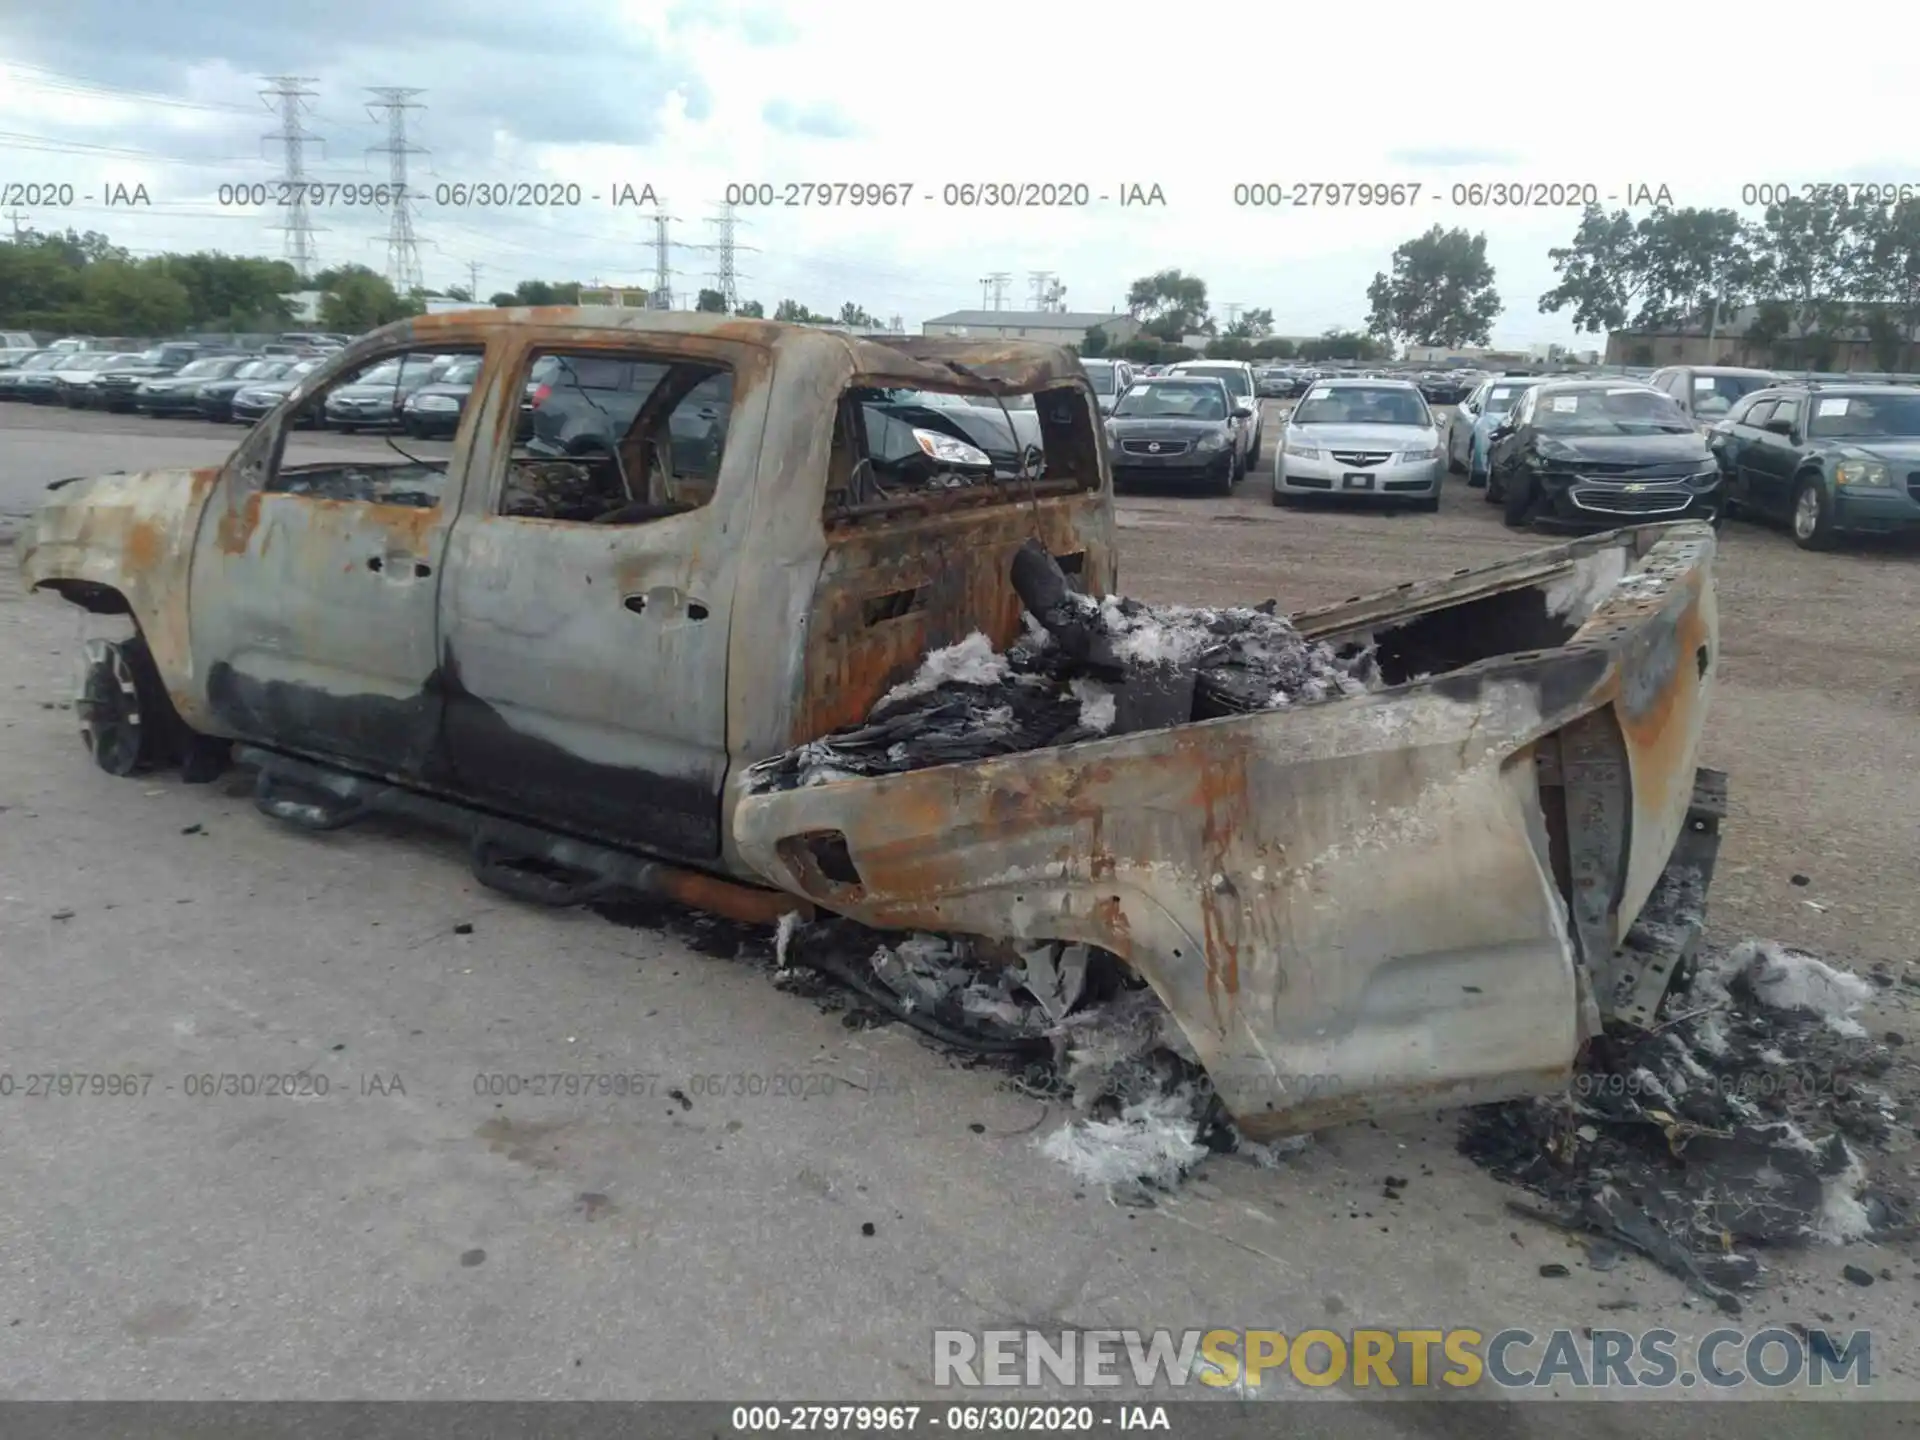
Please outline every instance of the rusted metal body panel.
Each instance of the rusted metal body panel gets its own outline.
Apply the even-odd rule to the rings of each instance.
[[[1365,597],[1303,617],[1308,632],[1331,639],[1373,634],[1523,588],[1579,617],[1554,648],[1497,656],[1373,694],[978,762],[750,797],[735,815],[741,853],[754,867],[824,907],[875,925],[1090,942],[1119,954],[1155,987],[1243,1126],[1255,1134],[1283,1134],[1369,1114],[1540,1091],[1562,1079],[1609,1004],[1612,956],[1665,864],[1684,823],[1718,654],[1710,529],[1680,524],[1613,533],[1425,585]],[[1542,743],[1589,729],[1618,743],[1565,759],[1565,802],[1547,805],[1536,753]],[[859,881],[838,883],[819,869],[805,836],[842,834]]]
[[[981,628],[1009,642],[1019,617],[1005,578],[1011,550],[1035,533],[1103,588],[1112,578],[1111,491],[1092,393],[1069,351],[1008,342],[866,341],[812,328],[706,315],[603,309],[472,310],[404,321],[368,335],[309,377],[244,438],[224,468],[79,481],[50,497],[22,547],[27,582],[133,613],[181,716],[197,730],[332,762],[433,793],[474,800],[756,883],[765,881],[737,856],[728,819],[744,767],[864,711],[934,648]],[[647,525],[597,527],[495,513],[532,349],[635,350],[729,368],[734,390],[720,474],[708,504]],[[981,493],[946,492],[899,511],[824,522],[839,398],[852,385],[930,388],[977,395],[1065,391],[1086,416],[1081,488],[1041,483],[1012,504],[981,505]],[[432,505],[280,494],[293,418],[344,375],[408,349],[478,351],[483,364]]]

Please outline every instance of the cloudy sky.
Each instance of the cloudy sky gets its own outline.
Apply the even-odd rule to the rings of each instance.
[[[1133,277],[1167,266],[1202,275],[1216,305],[1269,306],[1283,335],[1363,323],[1366,285],[1399,242],[1437,223],[1486,232],[1505,308],[1493,338],[1512,345],[1578,340],[1565,320],[1536,311],[1554,276],[1546,251],[1571,236],[1578,209],[1457,205],[1455,186],[1514,181],[1594,190],[1610,207],[1663,184],[1676,204],[1740,204],[1742,185],[1920,180],[1906,114],[1911,75],[1905,14],[1889,5],[1850,3],[1842,23],[1794,25],[1790,52],[1753,57],[1747,43],[1782,44],[1778,27],[1739,34],[1726,7],[1514,12],[1483,22],[1434,6],[1148,7],[972,0],[964,7],[907,0],[886,5],[753,0],[348,0],[299,7],[256,0],[63,0],[0,6],[0,194],[23,184],[73,186],[73,205],[19,205],[27,225],[100,229],[139,254],[179,248],[282,254],[281,213],[220,203],[220,185],[272,180],[281,164],[263,76],[307,76],[308,176],[351,183],[385,178],[386,125],[367,112],[368,86],[418,87],[408,126],[423,271],[429,285],[463,284],[476,263],[483,295],[527,277],[649,284],[653,266],[651,210],[614,204],[618,186],[651,187],[669,216],[675,288],[685,295],[712,281],[716,213],[731,185],[892,181],[913,193],[894,209],[754,207],[737,211],[741,296],[835,310],[846,300],[908,323],[982,303],[982,275],[1008,272],[1007,304],[1024,308],[1032,271],[1053,272],[1075,311],[1118,308]],[[1236,207],[1235,185],[1350,181],[1418,184],[1419,198],[1400,208]],[[387,265],[385,216],[337,206],[315,215],[320,261]],[[435,187],[462,182],[578,183],[582,204],[535,211],[436,204]],[[947,203],[948,188],[982,181],[1087,186],[1086,207],[989,209]],[[147,187],[149,209],[102,205],[114,185]],[[1123,188],[1161,189],[1164,206],[1120,206]],[[1766,91],[1809,76],[1813,107]]]

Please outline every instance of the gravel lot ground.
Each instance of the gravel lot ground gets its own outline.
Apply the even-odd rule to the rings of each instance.
[[[514,906],[474,886],[459,855],[428,834],[392,826],[312,838],[258,817],[239,787],[109,779],[85,760],[66,708],[78,639],[102,624],[54,602],[21,598],[11,554],[0,550],[0,1071],[135,1071],[156,1077],[142,1098],[0,1099],[0,1394],[9,1397],[929,1397],[930,1331],[937,1326],[1433,1325],[1713,1329],[1720,1318],[1650,1266],[1591,1272],[1564,1238],[1506,1215],[1507,1192],[1454,1154],[1451,1116],[1330,1133],[1278,1174],[1220,1158],[1158,1210],[1115,1209],[1031,1149],[1059,1112],[927,1050],[896,1027],[857,1031],[822,1006],[778,992],[758,966],[702,953],[684,934]],[[1805,555],[1783,535],[1735,524],[1718,564],[1725,666],[1706,759],[1732,772],[1732,807],[1711,914],[1718,938],[1768,935],[1853,965],[1919,966],[1920,553],[1894,546]],[[1530,545],[1454,477],[1439,516],[1270,508],[1264,466],[1231,501],[1136,495],[1122,500],[1122,586],[1147,600],[1306,604],[1486,561]],[[1741,1323],[1872,1326],[1877,1395],[1920,1396],[1911,1356],[1920,1273],[1905,1245],[1785,1255]],[[0,405],[0,517],[23,512],[47,479],[97,470],[218,460],[240,430]],[[476,1074],[561,1072],[657,1074],[647,1099],[509,1099],[476,1093]],[[1717,1434],[1719,1418],[1539,1413],[1514,1421],[1514,1433]],[[329,1080],[320,1099],[188,1098],[189,1075],[304,1071]],[[810,1076],[805,1100],[773,1095],[758,1077]],[[1839,1278],[1848,1260],[1893,1277],[1861,1290]],[[1385,1173],[1413,1177],[1404,1199],[1381,1198]],[[1876,1028],[1908,1028],[1895,1002]]]

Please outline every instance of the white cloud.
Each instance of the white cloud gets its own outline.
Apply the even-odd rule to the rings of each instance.
[[[651,184],[674,217],[676,285],[689,295],[713,269],[711,218],[731,185],[886,181],[914,188],[899,208],[749,206],[739,210],[743,294],[836,310],[845,299],[910,321],[980,303],[982,273],[1051,271],[1065,282],[1070,309],[1117,305],[1132,277],[1171,265],[1205,277],[1215,301],[1270,307],[1283,334],[1361,322],[1367,282],[1398,243],[1436,223],[1485,231],[1506,307],[1495,338],[1512,344],[1573,339],[1565,318],[1537,314],[1537,298],[1555,279],[1546,252],[1571,237],[1579,208],[1455,204],[1455,183],[1534,181],[1623,204],[1631,186],[1666,187],[1675,204],[1740,204],[1742,183],[1920,179],[1893,159],[1905,148],[1904,15],[1890,5],[1854,4],[1844,25],[1795,32],[1795,71],[1820,76],[1822,124],[1777,123],[1778,102],[1735,59],[1738,32],[1724,9],[1534,14],[1461,30],[1444,13],[1413,5],[1155,14],[1152,23],[1027,0],[975,0],[958,24],[950,7],[914,0],[888,7],[628,2],[610,14],[604,38],[645,39],[689,68],[684,92],[637,87],[630,104],[662,112],[649,145],[524,145],[510,137],[515,106],[564,95],[568,75],[516,73],[512,54],[497,54],[501,88],[486,121],[434,108],[432,55],[395,54],[388,82],[321,75],[318,105],[348,123],[330,133],[329,161],[343,174],[364,172],[360,148],[380,142],[349,83],[417,83],[429,88],[418,129],[443,179],[565,179],[605,195],[614,183]],[[478,259],[485,290],[531,275],[645,283],[652,275],[651,228],[637,211],[588,202],[581,209],[507,213],[424,205],[417,220],[429,279],[451,283]],[[0,132],[64,135],[153,155],[181,155],[220,131],[252,177],[274,173],[257,137],[273,118],[241,119],[260,82],[207,55],[178,92],[221,109],[164,111],[96,96],[36,91],[31,73],[0,71]],[[5,179],[159,177],[179,200],[136,218],[92,212],[74,218],[139,248],[208,245],[278,251],[266,218],[207,214],[208,172],[125,155],[21,149],[6,159]],[[1158,184],[1165,208],[984,208],[945,204],[944,186],[985,183],[1085,184],[1094,196]],[[1236,183],[1417,183],[1420,200],[1400,209],[1236,208]],[[322,256],[381,264],[379,216],[330,215]],[[491,172],[453,175],[447,155],[465,153]]]

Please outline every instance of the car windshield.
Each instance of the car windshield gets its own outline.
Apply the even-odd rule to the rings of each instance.
[[[1293,425],[1312,425],[1317,424],[1426,426],[1430,423],[1425,405],[1417,391],[1396,386],[1341,385],[1318,387],[1310,391],[1291,417]]]
[[[57,365],[65,358],[62,354],[54,353],[32,356],[21,364],[21,370],[34,369],[39,370],[50,369]]]
[[[1539,395],[1532,424],[1544,434],[1619,434],[1690,430],[1692,426],[1673,400],[1664,394],[1646,387],[1620,387],[1551,391]]]
[[[1724,416],[1738,400],[1747,394],[1777,382],[1775,377],[1747,375],[1697,375],[1693,378],[1691,403],[1695,414],[1701,417]]]
[[[1230,393],[1237,397],[1250,395],[1248,372],[1240,367],[1230,366],[1207,367],[1203,366],[1189,366],[1181,369],[1178,373],[1189,376],[1220,379],[1225,383]]]
[[[401,368],[398,361],[389,360],[380,363],[364,373],[351,383],[367,385],[395,383],[401,374]]]
[[[479,357],[463,357],[453,361],[439,377],[439,383],[448,384],[471,384],[479,373],[481,361]]]
[[[215,359],[202,359],[191,362],[178,372],[178,378],[186,379],[217,376],[222,372],[223,361]]]
[[[1116,370],[1111,366],[1083,362],[1083,368],[1086,372],[1092,388],[1097,394],[1109,395],[1114,393],[1116,385]]]
[[[1488,393],[1483,408],[1486,414],[1502,414],[1509,410],[1526,386],[1494,386]]]
[[[1808,433],[1814,437],[1859,439],[1920,437],[1920,393],[1909,392],[1891,394],[1815,395]]]
[[[1221,421],[1227,417],[1226,400],[1218,386],[1208,384],[1151,381],[1134,383],[1115,405],[1115,417],[1158,418]]]
[[[963,397],[970,406],[997,411],[1003,403],[1008,411],[1032,411],[1036,409],[1034,396],[1030,394],[1020,394],[1001,397],[973,396]]]
[[[239,366],[230,378],[244,380],[270,378],[279,373],[283,367],[279,363],[270,361],[252,361]]]

